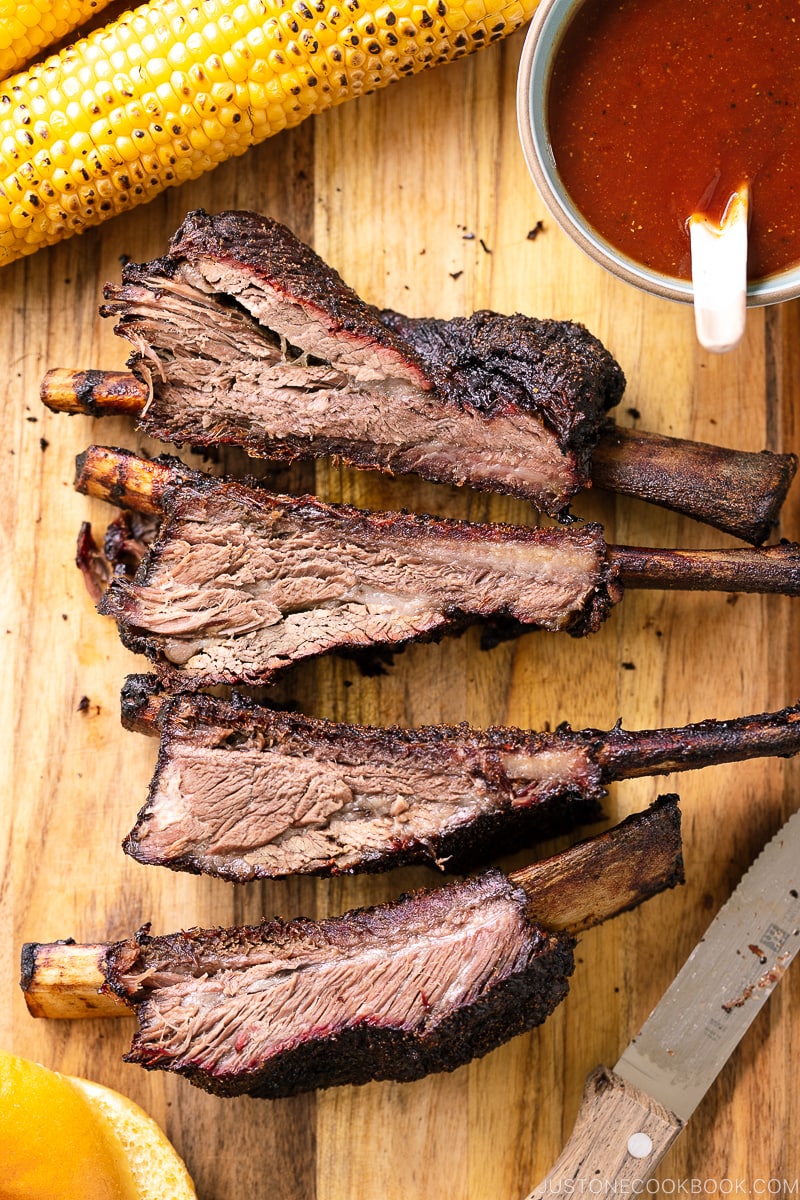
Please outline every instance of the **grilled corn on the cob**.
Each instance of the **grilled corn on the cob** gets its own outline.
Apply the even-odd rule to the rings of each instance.
[[[0,97],[0,265],[146,201],[165,189],[197,176],[310,115],[425,68],[458,58],[515,30],[530,17],[537,0],[238,0],[153,0],[6,83]]]
[[[21,4],[7,0],[0,0],[0,79],[4,78],[30,62],[41,50],[58,42],[77,29],[96,13],[103,9],[111,0],[26,0]]]

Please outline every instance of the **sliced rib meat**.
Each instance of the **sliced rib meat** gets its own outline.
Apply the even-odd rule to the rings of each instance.
[[[123,721],[127,727],[160,734],[160,751],[146,802],[123,846],[138,861],[240,881],[302,873],[329,874],[377,871],[418,861],[459,872],[600,817],[606,785],[615,780],[694,769],[757,757],[794,755],[800,752],[800,706],[726,721],[709,720],[677,728],[640,731],[559,728],[541,733],[496,727],[481,731],[467,725],[381,728],[330,721],[274,710],[237,696],[230,701],[207,695],[164,696],[151,676],[134,676],[123,689]]]
[[[302,873],[377,871],[408,863],[429,862],[457,871],[601,816],[602,772],[592,753],[597,733],[537,734],[502,728],[480,731],[467,726],[408,729],[348,725],[273,710],[238,697],[231,702],[203,695],[182,695],[163,701],[158,718],[161,740],[158,763],[146,803],[123,847],[140,862],[213,875],[237,882]],[[132,680],[125,701],[128,724],[136,722],[130,693],[138,684]]]
[[[476,619],[504,624],[504,635],[540,628],[580,636],[598,628],[626,586],[800,594],[800,546],[786,542],[758,549],[672,550],[607,545],[597,524],[574,529],[472,523],[397,512],[374,513],[307,497],[286,497],[234,481],[214,480],[167,456],[146,460],[128,452],[94,446],[78,457],[76,489],[158,518],[158,531],[132,580],[117,571],[98,608],[116,618],[125,644],[150,656],[164,675],[179,672],[184,689],[219,683],[269,683],[282,671],[314,655],[391,649],[458,630]],[[82,531],[80,558],[89,561],[88,531]]]
[[[330,454],[358,467],[414,473],[433,480],[522,495],[553,516],[563,513],[571,496],[588,482],[591,456],[610,409],[620,401],[625,381],[620,367],[594,336],[578,324],[480,312],[466,320],[417,322],[367,306],[326,263],[281,224],[250,212],[190,213],[172,240],[168,255],[148,263],[125,265],[122,285],[107,284],[102,314],[118,318],[117,331],[134,345],[130,368],[147,386],[151,396],[139,423],[146,432],[166,442],[204,446],[228,442],[243,446],[252,455],[282,460]]]
[[[574,962],[570,935],[545,933],[526,914],[526,894],[500,873],[492,870],[472,880],[408,895],[393,903],[317,922],[301,919],[226,930],[195,929],[159,938],[144,933],[110,947],[105,968],[108,985],[136,1007],[139,1027],[125,1060],[180,1073],[205,1090],[225,1095],[284,1096],[311,1089],[385,1079],[413,1080],[430,1072],[452,1070],[543,1021],[566,994]]]
[[[678,797],[664,795],[652,806],[599,835],[505,876],[492,869],[469,881],[407,895],[394,902],[324,920],[272,921],[237,929],[195,929],[152,938],[147,928],[122,942],[81,945],[68,938],[54,943],[28,943],[22,947],[20,982],[29,1011],[37,1017],[120,1016],[133,1007],[140,1023],[129,1058],[146,1066],[181,1073],[200,1086],[221,1094],[286,1095],[313,1088],[378,1079],[406,1080],[460,1065],[541,1022],[567,992],[575,936],[684,881]]]
[[[267,683],[293,664],[320,654],[399,646],[463,628],[468,622],[489,617],[510,621],[517,628],[563,629],[577,635],[596,629],[620,594],[598,525],[571,530],[471,523],[400,513],[370,513],[342,505],[327,505],[312,497],[289,498],[231,481],[217,481],[187,471],[159,500],[162,517],[157,535],[132,580],[117,574],[98,608],[117,620],[122,638],[131,649],[147,654],[167,677],[179,673],[184,686],[196,687],[216,683]]]

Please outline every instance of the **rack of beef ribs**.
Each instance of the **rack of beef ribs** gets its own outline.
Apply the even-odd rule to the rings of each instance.
[[[133,577],[116,572],[97,608],[115,619],[125,645],[151,659],[162,676],[185,690],[220,684],[268,684],[293,665],[323,654],[389,649],[459,631],[472,621],[499,622],[504,636],[537,628],[582,636],[597,629],[627,586],[800,594],[800,547],[787,543],[765,548],[689,551],[606,546],[599,525],[551,528],[472,523],[399,512],[382,513],[323,503],[314,497],[286,497],[237,481],[211,478],[172,458],[143,459],[123,450],[91,447],[77,459],[77,489],[158,518],[157,530]],[[86,554],[87,534],[80,539]]]
[[[136,861],[240,882],[302,874],[323,875],[379,871],[419,862],[459,873],[602,817],[606,784],[633,777],[671,773],[757,757],[794,755],[800,752],[800,706],[726,721],[708,720],[678,728],[641,731],[557,728],[553,733],[496,727],[481,731],[466,725],[410,728],[379,728],[340,723],[272,709],[237,695],[228,700],[202,694],[165,695],[151,675],[130,677],[121,693],[124,726],[161,737],[158,760],[145,804],[123,846]]]
[[[182,1074],[197,1086],[222,1095],[285,1096],[312,1089],[386,1079],[406,1081],[462,1065],[541,1023],[566,996],[577,934],[683,881],[680,823],[676,797],[663,797],[649,810],[554,857],[508,875],[492,868],[470,879],[405,895],[390,903],[323,920],[268,921],[236,929],[192,929],[165,936],[151,936],[148,928],[112,945],[28,944],[23,948],[21,985],[31,1014],[44,1017],[117,1016],[133,1010],[139,1023],[127,1061]]]
[[[279,223],[253,213],[227,212],[215,215],[191,212],[173,238],[167,255],[148,263],[125,265],[121,285],[106,284],[103,314],[117,318],[116,330],[135,347],[129,362],[133,373],[53,370],[43,379],[42,398],[51,409],[72,412],[137,414],[141,429],[161,441],[198,447],[236,444],[253,456],[288,461],[301,457],[333,456],[351,465],[523,497],[551,516],[566,518],[571,497],[591,483],[679,511],[753,543],[761,543],[773,528],[796,468],[796,456],[742,452],[614,427],[608,415],[624,393],[624,373],[599,341],[579,324],[482,311],[454,320],[414,319],[368,306],[306,245]]]

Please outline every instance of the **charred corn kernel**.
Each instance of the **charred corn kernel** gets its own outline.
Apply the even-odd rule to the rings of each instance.
[[[100,12],[111,0],[31,0],[21,5],[11,0],[0,0],[0,80],[17,71],[34,58],[45,48],[61,40],[84,24],[96,13]]]
[[[433,65],[455,59],[512,32],[530,18],[538,0],[338,0],[153,0],[0,85],[0,266],[147,200],[167,188],[191,179],[310,115]]]

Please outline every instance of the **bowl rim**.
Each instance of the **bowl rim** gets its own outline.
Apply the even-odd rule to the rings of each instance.
[[[517,79],[516,102],[518,132],[526,165],[541,197],[550,214],[579,247],[594,260],[617,277],[647,292],[673,301],[693,303],[692,282],[653,271],[620,252],[591,226],[571,199],[558,174],[547,131],[546,100],[552,56],[569,21],[586,0],[541,0],[529,24],[522,50]],[[750,307],[781,302],[800,296],[800,264],[778,274],[747,282],[747,303]]]

